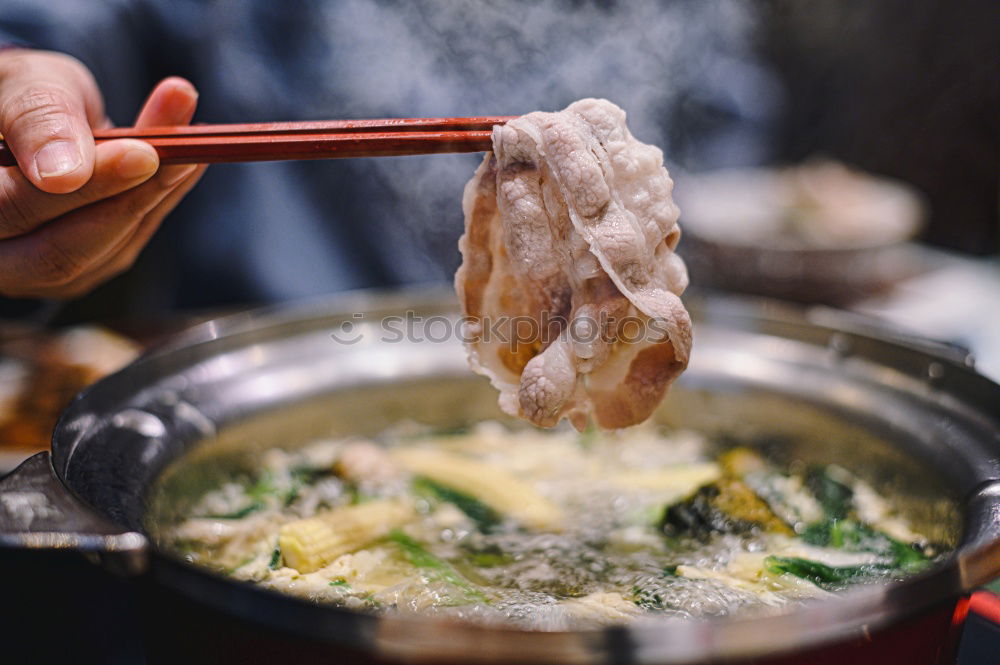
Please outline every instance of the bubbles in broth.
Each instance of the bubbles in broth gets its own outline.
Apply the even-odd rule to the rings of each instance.
[[[931,565],[938,551],[865,482],[834,464],[782,470],[745,447],[718,453],[697,433],[644,426],[610,433],[513,429],[488,421],[466,431],[443,433],[402,426],[375,439],[320,440],[293,451],[273,449],[262,454],[253,473],[233,478],[202,496],[184,519],[163,533],[168,545],[190,560],[232,577],[314,601],[366,611],[429,614],[537,630],[581,629],[623,623],[645,615],[690,618],[767,611],[810,599],[823,598],[854,585],[887,583]]]

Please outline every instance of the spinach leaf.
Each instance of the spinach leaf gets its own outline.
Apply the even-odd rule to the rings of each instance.
[[[833,478],[826,467],[814,467],[806,474],[806,485],[812,492],[820,504],[827,519],[843,519],[847,517],[853,505],[853,489]]]
[[[796,557],[769,556],[765,559],[764,566],[767,571],[777,574],[788,573],[811,582],[824,589],[834,589],[859,578],[870,576],[880,568],[876,565],[840,566],[835,567],[812,560]]]
[[[650,610],[663,610],[671,607],[659,592],[654,591],[637,586],[632,587],[632,600],[635,605],[643,609]]]
[[[416,567],[428,571],[430,577],[449,583],[463,590],[467,600],[486,602],[486,596],[463,577],[447,562],[431,553],[414,539],[399,529],[393,529],[388,535],[388,540],[396,544],[410,563]]]
[[[855,520],[845,519],[843,520],[828,520],[808,525],[802,535],[802,540],[808,544],[826,547],[832,547],[854,552],[867,552],[876,554],[888,560],[890,568],[909,573],[917,572],[930,565],[932,559],[915,547],[891,537],[887,534]]]
[[[281,551],[279,546],[276,546],[273,551],[268,565],[268,569],[275,570],[280,567],[280,564],[282,560],[282,556]]]
[[[481,531],[488,531],[494,527],[502,521],[502,517],[496,510],[470,495],[442,484],[423,476],[419,476],[413,480],[413,486],[416,491],[429,495],[440,501],[451,503],[473,520]]]
[[[264,503],[256,500],[247,505],[228,513],[216,514],[210,514],[206,516],[213,519],[241,519],[264,508]]]

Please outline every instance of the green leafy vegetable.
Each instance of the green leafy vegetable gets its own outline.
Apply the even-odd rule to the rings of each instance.
[[[290,470],[291,485],[287,492],[284,493],[283,502],[284,506],[289,506],[297,499],[302,488],[311,485],[321,478],[333,474],[330,469],[305,465],[295,467]]]
[[[317,467],[309,465],[302,465],[291,468],[289,473],[294,481],[302,485],[312,484],[322,477],[332,475],[332,470],[324,467]]]
[[[261,502],[266,498],[275,494],[277,490],[272,473],[270,471],[264,470],[257,478],[254,482],[247,487],[246,492],[250,498]]]
[[[220,514],[211,514],[206,517],[214,519],[241,519],[264,508],[264,504],[259,501],[254,501],[249,504],[231,512]]]
[[[843,549],[847,551],[873,553],[887,560],[888,568],[905,572],[916,572],[930,564],[930,558],[917,548],[893,538],[887,534],[855,519],[853,515],[853,489],[835,478],[828,467],[817,467],[809,470],[806,477],[806,485],[817,498],[825,514],[824,520],[807,525],[801,536],[803,541],[813,545]]]
[[[268,471],[264,471],[245,488],[245,493],[251,502],[239,508],[227,513],[207,515],[214,519],[241,519],[267,507],[268,499],[276,496],[277,489],[272,474]]]
[[[476,567],[483,568],[490,568],[506,564],[511,561],[511,556],[504,553],[490,552],[476,552],[469,555],[472,562]]]
[[[874,553],[889,560],[892,567],[907,572],[916,572],[930,564],[930,558],[917,549],[865,524],[849,519],[843,520],[828,520],[809,525],[802,534],[802,540],[808,544],[843,549],[847,551]]]
[[[838,588],[849,582],[862,577],[870,576],[881,568],[877,565],[840,566],[836,567],[812,560],[796,557],[769,556],[765,559],[764,566],[767,571],[777,574],[788,573],[800,578],[808,580],[820,587],[826,589]]]
[[[637,585],[632,587],[632,593],[631,598],[634,604],[643,609],[650,610],[654,610],[675,609],[676,606],[668,601],[661,593],[661,588],[649,588]],[[662,570],[662,576],[665,578],[674,578],[678,577],[677,569],[679,565],[667,565]]]
[[[329,582],[329,586],[334,587],[340,587],[350,589],[350,584],[346,580],[342,579],[338,579]]]
[[[845,544],[845,526],[849,533],[854,523],[846,520],[829,519],[807,525],[801,535],[803,541],[809,544],[826,547],[843,548]]]
[[[429,438],[447,438],[468,435],[471,427],[467,424],[458,424],[453,426],[435,428],[428,430],[424,428],[416,428],[410,431],[404,431],[396,432],[387,438],[389,442],[415,440],[425,440]],[[384,441],[386,437],[379,437],[379,439]]]
[[[413,480],[413,488],[422,493],[430,495],[439,500],[453,504],[477,524],[480,530],[487,531],[493,528],[502,521],[502,516],[495,510],[471,495],[454,489],[423,476],[419,476]]]
[[[279,568],[282,560],[282,556],[281,552],[280,547],[276,546],[273,551],[271,558],[267,567],[272,570]]]
[[[432,436],[437,437],[445,437],[460,436],[468,434],[470,432],[470,428],[468,424],[460,424],[449,427],[443,427],[435,428],[432,433]]]
[[[393,529],[388,536],[388,540],[396,544],[410,563],[418,568],[424,569],[429,572],[431,577],[451,584],[463,590],[467,599],[471,601],[485,601],[486,597],[467,580],[458,573],[450,564],[431,553],[414,539],[399,529]]]
[[[663,594],[661,589],[656,587],[650,588],[636,585],[632,587],[631,594],[631,600],[637,606],[645,610],[656,611],[660,611],[670,609],[677,609],[676,604]],[[673,574],[667,574],[666,577],[673,577]]]
[[[660,593],[636,586],[632,590],[632,599],[634,604],[643,609],[650,610],[662,610],[668,607]]]
[[[827,467],[817,467],[811,469],[806,476],[806,485],[815,496],[828,519],[843,519],[847,517],[853,505],[853,489],[832,477]]]
[[[907,572],[916,572],[925,568],[931,563],[931,558],[927,556],[922,552],[909,545],[890,538],[892,553],[895,559],[896,566]]]

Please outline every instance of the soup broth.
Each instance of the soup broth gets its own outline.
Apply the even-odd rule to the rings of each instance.
[[[745,447],[722,451],[694,431],[666,431],[650,425],[614,432],[517,429],[487,421],[461,432],[433,432],[406,425],[371,439],[319,440],[290,452],[276,447],[261,454],[254,472],[233,478],[203,495],[183,519],[163,534],[170,546],[191,561],[239,579],[312,600],[365,611],[431,614],[537,630],[579,629],[621,623],[649,615],[689,618],[768,610],[811,599],[821,599],[858,584],[886,584],[928,567],[940,552],[869,485],[837,465],[793,465],[780,469]]]

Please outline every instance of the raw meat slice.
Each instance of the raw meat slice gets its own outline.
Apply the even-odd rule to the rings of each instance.
[[[624,427],[646,420],[687,364],[691,346],[691,321],[679,297],[688,283],[684,263],[674,252],[680,235],[670,179],[658,148],[638,142],[627,129],[624,111],[607,100],[584,99],[556,113],[535,112],[494,128],[493,147],[464,191],[465,232],[459,243],[464,260],[456,275],[456,288],[465,314],[465,340],[472,369],[487,376],[500,391],[499,405],[507,413],[525,418],[539,426],[552,427],[565,417],[581,430],[591,416],[602,429]]]

